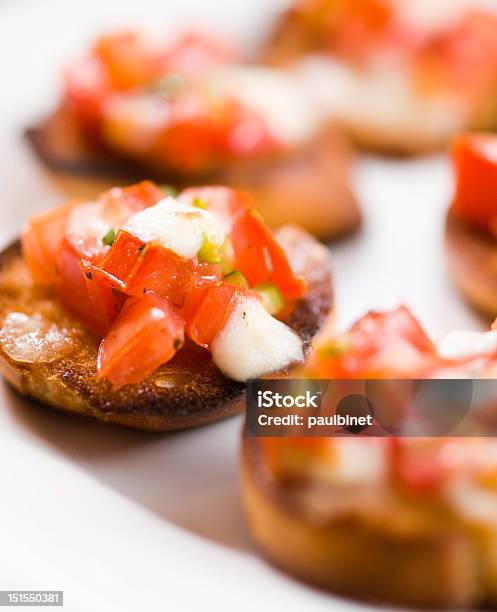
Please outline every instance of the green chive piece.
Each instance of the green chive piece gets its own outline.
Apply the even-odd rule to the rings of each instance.
[[[172,186],[168,184],[162,184],[161,183],[160,188],[164,193],[165,197],[166,196],[174,197],[178,195],[178,190]]]
[[[207,209],[207,204],[205,201],[198,197],[195,197],[192,202],[192,206],[197,207],[195,208],[203,209],[203,210]]]
[[[229,283],[244,289],[248,289],[248,283],[246,279],[242,273],[238,270],[233,270],[224,276],[224,280]]]
[[[210,242],[207,236],[205,236],[203,243],[197,254],[198,259],[204,262],[211,264],[217,264],[221,263],[221,256],[219,248],[214,243]]]
[[[256,285],[253,289],[261,299],[263,305],[270,314],[274,315],[281,311],[285,305],[285,301],[279,289],[275,284],[266,282]]]
[[[316,352],[320,357],[327,358],[337,358],[342,356],[348,352],[351,348],[351,342],[346,338],[338,338],[318,347]]]
[[[105,246],[111,246],[114,242],[116,237],[116,233],[114,229],[112,227],[104,236],[102,239],[102,244]]]

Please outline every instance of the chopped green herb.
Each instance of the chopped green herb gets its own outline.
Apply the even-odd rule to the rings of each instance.
[[[192,202],[192,206],[193,206],[200,209],[207,209],[207,205],[205,201],[198,197],[195,197]]]
[[[278,287],[272,283],[264,282],[256,285],[253,289],[261,299],[263,305],[270,314],[274,315],[281,311],[285,305],[285,301]]]
[[[221,263],[221,256],[219,248],[214,243],[210,242],[207,236],[205,236],[203,243],[200,249],[197,254],[198,259],[204,262],[212,264],[217,264]]]
[[[178,194],[178,190],[172,186],[168,184],[163,184],[159,186],[162,191],[163,191],[165,196],[169,196],[174,197]]]
[[[102,244],[105,246],[112,246],[113,242],[114,242],[116,237],[116,233],[114,229],[112,227],[104,236],[102,239]]]
[[[322,345],[317,348],[317,353],[320,357],[327,358],[336,358],[342,356],[350,350],[351,346],[351,342],[346,338],[339,338]]]
[[[229,237],[226,238],[221,248],[221,269],[224,275],[225,275],[234,270],[235,266],[235,255],[233,245]]]
[[[242,273],[238,270],[234,270],[224,276],[224,280],[229,283],[240,287],[244,289],[248,289],[248,283],[246,279]]]

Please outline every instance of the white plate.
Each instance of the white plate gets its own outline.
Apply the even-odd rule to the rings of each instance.
[[[0,406],[0,589],[64,589],[66,610],[103,612],[149,610],[320,610],[365,608],[306,587],[286,577],[262,561],[247,539],[238,492],[238,441],[241,419],[175,435],[148,435],[68,417],[25,403],[2,385]],[[2,244],[17,233],[27,215],[58,202],[61,198],[20,137],[21,128],[50,108],[56,97],[59,71],[69,57],[99,30],[126,23],[164,24],[172,29],[194,15],[198,23],[211,25],[248,44],[261,37],[280,2],[244,0],[162,2],[56,1],[4,0],[0,7],[0,74],[2,80],[0,106],[0,240]],[[446,276],[441,241],[444,210],[450,194],[450,173],[442,157],[409,162],[364,159],[358,167],[357,186],[366,214],[364,231],[354,239],[333,247],[339,327],[346,326],[367,309],[388,307],[402,301],[410,305],[435,337],[457,327],[479,328],[483,325],[462,303]]]

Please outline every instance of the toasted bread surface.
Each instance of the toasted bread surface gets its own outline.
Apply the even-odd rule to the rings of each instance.
[[[377,603],[432,609],[470,609],[482,603],[495,600],[495,569],[492,565],[493,554],[487,551],[495,544],[495,530],[474,532],[455,517],[447,507],[433,503],[424,504],[402,497],[386,486],[353,485],[347,489],[330,483],[320,486],[315,483],[281,483],[273,477],[262,456],[260,442],[257,438],[244,438],[242,450],[242,490],[246,514],[252,536],[265,556],[276,565],[300,579],[336,593]]]
[[[483,231],[475,230],[451,212],[449,212],[446,223],[445,232],[445,242],[448,266],[451,275],[460,292],[470,304],[483,314],[491,318],[497,317],[497,239]]]
[[[170,362],[162,366],[139,384],[126,386],[116,391],[107,381],[96,379],[96,361],[99,339],[84,328],[65,311],[54,296],[33,286],[29,273],[20,251],[20,246],[17,241],[0,254],[0,321],[3,326],[0,332],[0,367],[5,377],[22,394],[59,409],[144,430],[159,431],[179,429],[215,421],[244,409],[244,386],[225,377],[215,366],[208,352],[192,343],[187,343]],[[295,269],[306,276],[310,287],[307,295],[286,314],[285,321],[301,336],[307,350],[313,335],[317,332],[332,308],[332,290],[328,251],[308,235],[295,227],[287,226],[278,231],[277,237],[284,246]],[[16,339],[15,333],[5,327],[6,316],[13,313],[22,313],[39,318],[45,332],[51,333],[57,345],[47,346],[47,356],[36,355],[34,360],[27,361],[22,346]]]
[[[119,182],[140,180],[146,177],[161,183],[169,183],[179,188],[193,184],[224,184],[251,192],[257,207],[271,227],[278,227],[289,222],[298,224],[308,231],[323,239],[335,238],[357,229],[362,220],[357,202],[351,188],[351,170],[353,155],[348,142],[341,131],[333,125],[326,126],[316,137],[296,148],[286,150],[274,155],[248,160],[228,163],[213,171],[191,175],[165,168],[151,168],[141,165],[134,160],[120,158],[117,154],[99,151],[89,145],[78,133],[73,122],[61,111],[26,132],[29,142],[53,176],[70,195],[92,197]]]

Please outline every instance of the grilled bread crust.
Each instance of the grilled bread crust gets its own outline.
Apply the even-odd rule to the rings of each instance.
[[[55,297],[33,286],[25,263],[21,255],[19,242],[15,242],[0,254],[0,323],[12,312],[40,315],[66,333],[71,347],[70,352],[50,362],[28,363],[14,360],[0,345],[0,369],[9,382],[22,394],[58,409],[144,430],[159,431],[180,429],[212,422],[242,410],[244,406],[244,385],[225,377],[216,367],[207,351],[191,343],[187,343],[170,362],[162,366],[140,383],[114,390],[108,382],[96,379],[96,361],[99,339],[80,325],[64,311]],[[299,334],[308,350],[312,337],[318,330],[331,310],[333,301],[328,251],[304,232],[292,226],[286,226],[278,231],[277,236],[287,252],[295,269],[307,278],[310,291],[285,316],[285,321]]]

